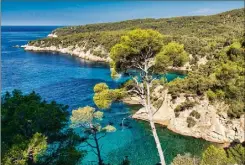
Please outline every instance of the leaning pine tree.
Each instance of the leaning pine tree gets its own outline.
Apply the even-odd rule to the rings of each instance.
[[[111,64],[110,62],[111,70],[111,74],[113,78],[120,74],[125,74],[130,76],[134,82],[135,86],[128,91],[126,91],[136,95],[141,98],[141,103],[146,110],[156,145],[159,155],[161,164],[166,165],[163,152],[156,129],[153,119],[154,112],[154,108],[151,104],[150,96],[151,94],[150,89],[155,76],[159,73],[167,73],[168,68],[175,67],[179,67],[184,65],[184,63],[188,60],[188,56],[184,49],[183,45],[177,44],[179,43],[172,42],[165,46],[163,46],[163,35],[156,31],[148,29],[148,30],[137,29],[131,31],[126,35],[121,37],[121,42],[113,46],[110,52]],[[110,106],[110,99],[111,95],[106,95],[110,90],[107,89],[102,92],[95,92],[94,101],[100,105],[106,105]],[[116,100],[116,97],[112,97],[112,100]],[[100,106],[106,109],[106,106]]]
[[[107,132],[115,132],[116,128],[111,125],[109,125],[102,127],[101,123],[99,122],[102,120],[103,116],[103,112],[99,111],[96,111],[93,107],[87,106],[86,107],[80,108],[77,109],[72,111],[71,121],[71,125],[73,128],[77,128],[81,129],[87,140],[88,141],[85,141],[97,157],[98,159],[98,165],[104,165],[101,153],[101,145],[99,144],[99,140],[105,136]],[[94,143],[90,143],[91,140]]]

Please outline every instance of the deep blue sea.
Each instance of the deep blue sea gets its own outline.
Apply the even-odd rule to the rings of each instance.
[[[55,100],[60,103],[69,105],[69,110],[88,105],[95,107],[92,99],[93,93],[93,86],[97,83],[102,82],[106,82],[109,86],[113,88],[119,85],[123,80],[114,81],[110,76],[110,72],[109,68],[106,64],[94,63],[73,57],[67,54],[47,53],[37,53],[25,51],[21,48],[12,47],[18,45],[25,45],[28,41],[45,37],[53,30],[58,27],[42,26],[8,26],[2,27],[1,46],[1,94],[14,89],[21,89],[25,94],[34,90],[41,95],[43,99],[50,101]],[[105,111],[105,117],[104,124],[112,122],[117,129],[116,133],[111,133],[101,140],[101,144],[103,144],[102,153],[105,162],[114,165],[118,165],[127,155],[132,165],[155,165],[158,161],[158,157],[153,138],[149,129],[148,123],[141,121],[136,121],[128,118],[129,127],[122,129],[120,125],[123,118],[127,117],[135,111],[137,107],[131,107],[121,103],[115,103],[110,110]],[[165,128],[158,126],[158,132],[168,165],[176,155],[186,152],[199,155],[206,143],[202,140],[178,135],[169,131]],[[92,152],[88,152],[87,157],[79,164],[84,165],[91,164],[91,162],[96,161],[96,157]],[[173,74],[169,74],[167,78],[170,80],[177,76]]]

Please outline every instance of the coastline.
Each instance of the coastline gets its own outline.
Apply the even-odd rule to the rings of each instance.
[[[105,62],[107,63],[111,60],[108,58],[104,58],[93,55],[89,49],[86,53],[83,49],[76,47],[75,50],[73,46],[70,46],[65,48],[53,46],[47,47],[41,47],[33,46],[26,44],[28,45],[24,45],[20,46],[25,49],[24,50],[28,51],[39,52],[56,52],[60,53],[69,54],[69,55],[78,57],[83,59],[92,61],[97,62]]]
[[[170,130],[178,134],[186,136],[190,136],[196,138],[200,138],[211,142],[218,143],[225,147],[234,141],[238,140],[241,142],[245,142],[244,127],[244,122],[245,118],[244,114],[240,119],[234,119],[230,120],[228,116],[223,112],[219,112],[221,107],[225,108],[226,105],[223,103],[218,103],[214,105],[209,103],[208,99],[201,100],[193,97],[189,97],[190,100],[194,99],[200,103],[191,108],[186,110],[180,113],[180,115],[176,118],[174,111],[175,107],[186,100],[183,94],[178,98],[177,98],[175,103],[171,102],[171,95],[167,94],[167,91],[166,91],[158,97],[164,97],[162,105],[157,111],[155,110],[153,118],[154,122],[161,125],[166,127]],[[188,127],[186,120],[187,118],[193,110],[198,111],[201,115],[200,119],[196,119],[196,125],[192,127]],[[147,114],[144,108],[142,108],[132,115],[133,119],[148,121]]]
[[[215,119],[209,124],[198,126],[198,129],[195,125],[195,129],[191,128],[187,128],[186,123],[186,118],[190,115],[190,111],[183,115],[181,120],[174,116],[174,105],[170,105],[171,99],[169,95],[166,93],[163,95],[165,96],[157,94],[164,99],[164,101],[160,109],[153,118],[154,122],[161,125],[166,126],[170,130],[178,134],[186,136],[190,136],[196,138],[201,138],[208,141],[221,144],[230,144],[236,138],[233,138],[235,134],[233,128],[229,127],[228,136],[225,130],[226,126],[220,123],[220,116],[210,111],[209,113],[212,115],[208,116],[212,119],[212,116],[215,116]],[[109,58],[103,58],[93,55],[89,49],[86,53],[82,48],[71,46],[65,48],[52,46],[48,47],[40,47],[28,45],[24,45],[20,47],[23,47],[26,51],[41,52],[55,52],[69,54],[69,55],[96,62],[102,62],[109,63],[110,59]],[[136,113],[132,115],[132,118],[139,120],[143,120],[147,121],[148,120],[143,108],[140,108]],[[130,97],[132,98],[127,98],[122,101],[131,105],[138,104],[137,97]],[[196,107],[196,109],[200,110],[205,112],[204,108],[211,109],[216,109],[209,106],[209,103],[203,103],[200,107]],[[240,136],[239,140],[244,141],[244,136]],[[207,127],[207,125],[211,128],[203,128]],[[178,71],[179,69],[174,68]],[[154,92],[157,93],[157,91]],[[183,102],[183,97],[182,100]]]

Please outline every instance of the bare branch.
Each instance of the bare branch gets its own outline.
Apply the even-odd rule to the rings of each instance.
[[[106,132],[104,132],[104,134],[98,138],[98,140],[106,136]]]
[[[136,83],[138,87],[139,83],[138,80],[134,77],[131,78],[136,82]]]
[[[95,146],[94,146],[88,142],[86,141],[85,141],[90,147],[95,148],[97,147]]]

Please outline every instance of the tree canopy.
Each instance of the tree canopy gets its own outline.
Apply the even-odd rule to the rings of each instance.
[[[3,162],[10,165],[17,164],[43,164],[50,163],[55,164],[62,161],[65,164],[71,164],[62,158],[66,155],[70,157],[69,161],[73,162],[78,162],[84,154],[83,150],[78,152],[75,146],[77,141],[74,134],[68,130],[63,130],[67,125],[69,112],[67,110],[68,106],[61,105],[53,101],[49,103],[41,98],[39,95],[33,92],[24,96],[19,90],[15,90],[11,93],[13,94],[7,93],[2,97],[1,111],[2,109],[2,127],[1,131],[2,135],[1,147],[2,149],[1,154]]]
[[[101,154],[101,147],[99,143],[99,140],[105,136],[107,132],[115,132],[116,128],[113,126],[109,124],[105,126],[102,126],[100,122],[102,120],[103,116],[103,112],[99,111],[96,111],[95,108],[88,106],[81,108],[76,109],[78,110],[73,110],[70,118],[71,120],[71,127],[75,128],[79,128],[83,134],[86,140],[86,142],[93,152],[98,158],[98,164],[100,165],[104,165],[103,160]],[[101,85],[103,86],[103,84],[101,84],[97,86],[97,87]],[[93,143],[90,142],[92,139]]]

